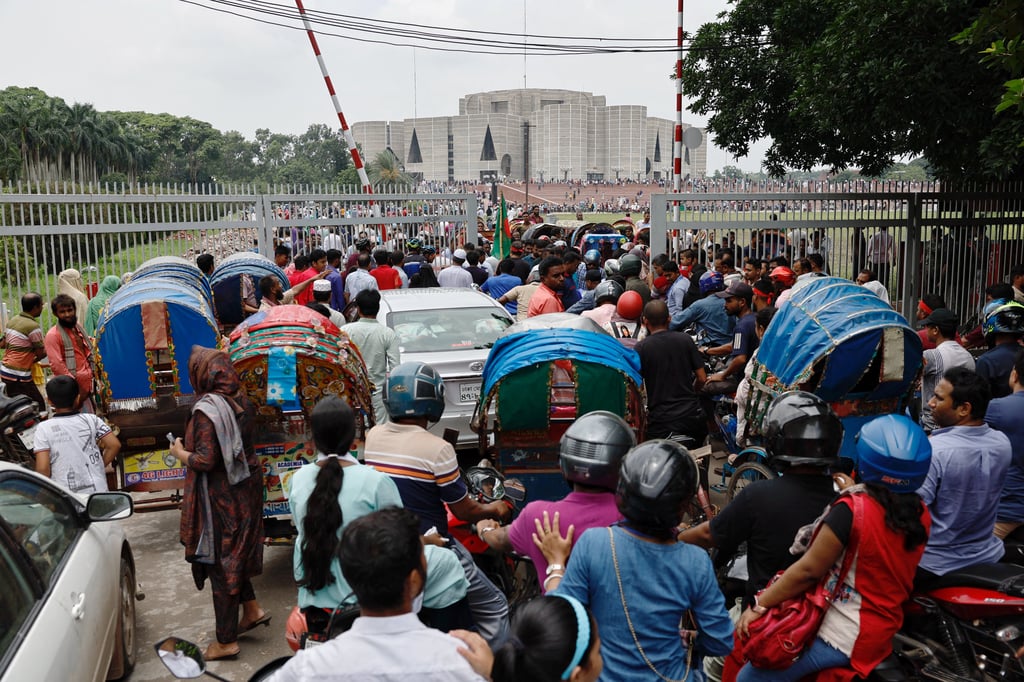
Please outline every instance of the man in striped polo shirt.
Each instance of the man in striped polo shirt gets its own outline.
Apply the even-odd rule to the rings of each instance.
[[[500,646],[508,636],[508,604],[504,596],[478,568],[468,550],[449,536],[446,505],[459,520],[474,522],[485,519],[508,521],[511,509],[502,501],[483,504],[470,496],[460,474],[457,457],[451,444],[426,430],[430,422],[439,420],[444,410],[444,382],[435,370],[425,363],[406,362],[393,369],[386,381],[383,400],[391,421],[375,426],[367,433],[365,445],[365,463],[390,476],[396,483],[404,506],[419,516],[421,534],[433,529],[447,540],[447,546],[458,554],[470,584],[467,594],[469,606],[481,634],[493,648]]]
[[[2,363],[0,363],[0,377],[3,381],[7,396],[26,395],[36,402],[39,409],[44,409],[45,403],[39,390],[33,381],[32,372],[34,364],[46,356],[43,333],[38,321],[43,309],[43,300],[40,294],[32,292],[23,295],[21,299],[22,312],[9,320],[3,339],[5,349]]]

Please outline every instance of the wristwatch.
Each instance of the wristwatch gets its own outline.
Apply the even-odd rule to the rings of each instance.
[[[554,572],[558,571],[564,573],[565,567],[561,564],[554,563],[548,565],[545,572],[545,576],[550,576]]]

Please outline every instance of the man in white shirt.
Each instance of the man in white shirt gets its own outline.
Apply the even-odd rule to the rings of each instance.
[[[975,371],[975,361],[972,355],[959,343],[955,340],[958,324],[958,317],[954,312],[946,308],[937,308],[919,324],[926,329],[929,340],[935,344],[935,348],[923,352],[924,367],[922,372],[921,407],[920,425],[929,434],[938,427],[933,417],[929,403],[935,391],[936,386],[948,370],[958,367],[971,371]]]
[[[429,682],[479,682],[483,680],[459,652],[462,643],[454,637],[427,627],[415,616],[421,606],[426,574],[426,562],[419,532],[419,521],[415,514],[403,508],[388,507],[350,522],[343,532],[337,551],[343,575],[357,597],[361,613],[350,629],[327,643],[298,653],[270,679],[274,682],[288,682],[314,679],[323,682],[352,682],[364,680],[379,682],[422,680]]]
[[[370,255],[365,253],[360,253],[357,259],[357,268],[348,274],[345,281],[345,298],[346,304],[354,301],[359,292],[368,289],[379,290],[379,286],[376,279],[369,272],[372,262]]]
[[[332,228],[326,228],[326,233],[323,237],[322,244],[322,248],[326,251],[334,249],[340,251],[344,251],[345,248],[344,241],[340,235],[334,232]]]
[[[462,266],[466,260],[467,254],[465,250],[461,249],[456,249],[452,255],[452,265],[445,268],[438,274],[438,281],[441,287],[447,287],[470,288],[473,284],[473,278],[471,273]]]
[[[366,364],[369,377],[375,388],[371,396],[376,424],[387,422],[388,416],[383,400],[383,390],[389,371],[400,364],[399,337],[395,331],[377,320],[381,297],[378,291],[369,289],[360,292],[355,300],[360,316],[357,321],[343,325],[341,330],[347,333],[360,352]]]

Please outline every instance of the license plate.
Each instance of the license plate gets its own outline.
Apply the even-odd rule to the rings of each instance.
[[[19,438],[26,449],[30,452],[34,452],[34,433],[36,428],[35,424],[19,434]]]
[[[468,383],[460,383],[459,388],[459,403],[475,403],[479,400],[481,386],[479,382]]]

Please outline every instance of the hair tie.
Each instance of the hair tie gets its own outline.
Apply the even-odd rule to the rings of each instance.
[[[574,597],[563,594],[554,594],[553,596],[561,598],[567,601],[572,607],[576,616],[577,624],[577,637],[574,655],[569,664],[561,676],[561,680],[568,680],[576,666],[579,665],[590,641],[590,619],[585,608],[581,602]]]
[[[352,463],[358,463],[358,460],[349,453],[342,454],[332,453],[317,453],[315,462],[320,463],[332,458]]]
[[[926,315],[931,315],[933,309],[926,304],[923,300],[920,300],[918,304],[918,308],[922,310]]]

